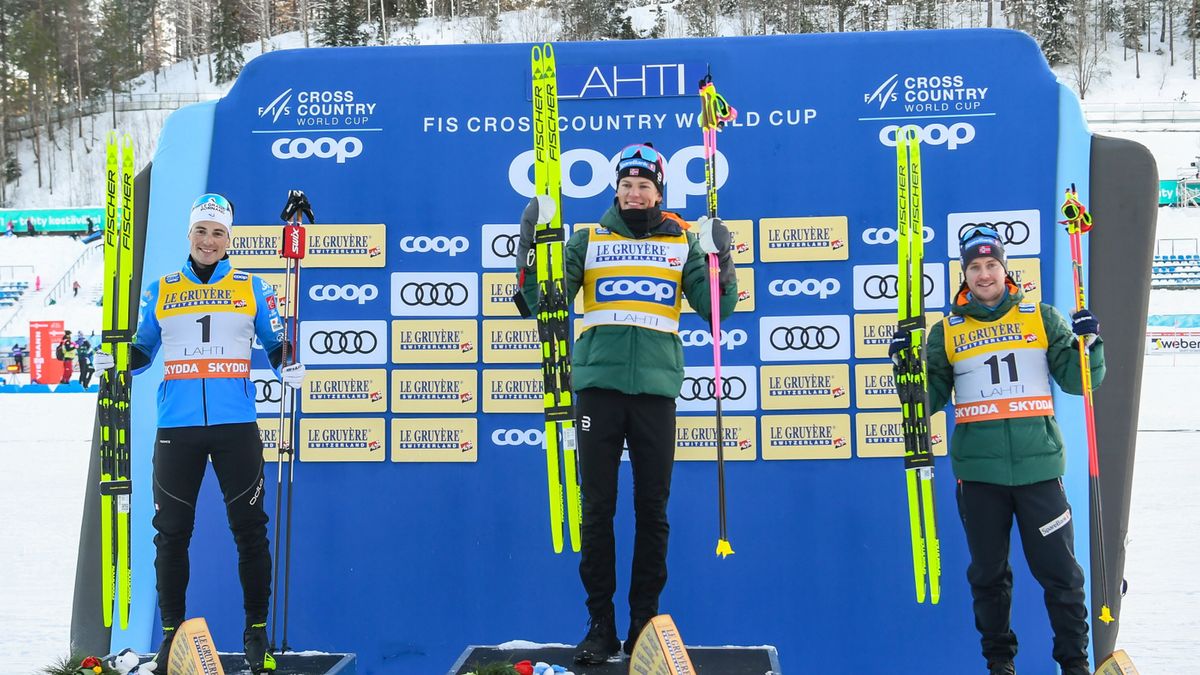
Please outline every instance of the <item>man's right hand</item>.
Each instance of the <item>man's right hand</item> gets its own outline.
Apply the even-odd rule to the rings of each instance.
[[[93,352],[92,366],[95,370],[102,371],[107,370],[115,366],[115,358],[110,354],[101,350],[97,350]]]
[[[888,353],[889,357],[898,368],[901,364],[901,352],[906,348],[911,346],[911,333],[906,329],[898,327],[895,331],[892,339],[889,345]]]
[[[537,225],[548,223],[552,220],[556,210],[555,202],[548,195],[536,195],[531,198],[522,215],[520,225],[519,245],[516,254],[517,268],[534,268],[534,256],[535,238]]]

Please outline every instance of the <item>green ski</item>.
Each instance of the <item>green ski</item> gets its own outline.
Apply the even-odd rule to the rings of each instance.
[[[938,604],[940,597],[940,547],[937,532],[933,484],[934,459],[932,453],[925,353],[926,329],[924,299],[923,245],[923,212],[919,137],[915,127],[908,126],[896,131],[897,160],[898,328],[909,331],[910,343],[900,354],[896,385],[901,403],[910,530],[917,601],[924,604],[927,592],[932,604]]]
[[[102,348],[114,357],[115,367],[100,374],[98,405],[100,428],[100,466],[102,598],[104,626],[112,627],[114,599],[118,608],[120,629],[127,629],[131,596],[130,513],[132,487],[130,441],[130,346],[133,336],[130,319],[134,255],[133,140],[128,134],[119,140],[115,131],[108,134],[106,153],[106,177],[104,249],[105,284],[103,293]]]
[[[535,235],[535,255],[539,297],[536,317],[541,345],[545,423],[544,441],[546,454],[552,541],[555,553],[563,551],[564,503],[565,496],[565,518],[572,550],[580,551],[581,501],[576,455],[577,448],[571,382],[569,305],[566,291],[564,245],[566,234],[561,215],[561,175],[555,55],[551,44],[532,47],[531,64],[533,87],[533,128],[535,159],[535,192],[540,202],[551,201],[554,208],[540,210]]]

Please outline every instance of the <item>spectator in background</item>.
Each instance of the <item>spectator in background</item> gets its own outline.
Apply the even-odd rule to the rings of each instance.
[[[34,224],[31,218],[27,218],[26,223],[26,231],[29,236],[36,236],[36,229]]]
[[[74,279],[72,285],[73,297],[77,297],[79,293],[80,287],[81,287],[78,279]]]
[[[7,222],[5,236],[8,237],[14,237],[14,222],[11,218]]]
[[[39,292],[41,288],[41,282],[40,275],[36,275],[35,278],[35,292]]]
[[[56,349],[55,355],[58,360],[62,361],[63,366],[61,384],[65,384],[69,382],[73,374],[76,351],[75,345],[73,344],[70,331],[66,331]]]
[[[25,352],[21,345],[14,344],[11,350],[10,354],[19,372],[24,374],[25,368],[24,362]]]
[[[82,333],[78,333],[79,337],[76,345],[80,384],[84,389],[88,388],[95,371],[92,365],[92,346],[88,339],[82,336]]]
[[[86,233],[88,235],[92,234],[95,230],[95,225],[94,220],[90,217],[86,217],[87,228]]]

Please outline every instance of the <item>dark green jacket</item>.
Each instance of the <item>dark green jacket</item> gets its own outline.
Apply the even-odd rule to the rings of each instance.
[[[1061,477],[1065,470],[1064,442],[1054,416],[1001,419],[956,424],[950,444],[953,471],[958,479],[1013,486],[1030,484]],[[1077,339],[1064,316],[1052,306],[1042,303],[1039,307],[1048,338],[1047,360],[1049,373],[1065,393],[1082,395],[1081,370]],[[938,322],[929,331],[927,347],[929,391],[931,410],[940,410],[948,403],[954,382],[953,368],[947,358],[944,346],[944,322]],[[950,312],[986,322],[996,321],[1023,299],[1023,293],[1015,284],[1009,283],[1009,294],[999,306],[991,310],[970,298],[965,290],[961,291]],[[1103,342],[1098,338],[1090,349],[1093,387],[1098,387],[1106,375]],[[1057,404],[1082,406],[1082,402],[1059,400]]]
[[[572,389],[599,388],[614,390],[629,394],[653,394],[675,399],[679,394],[684,374],[682,343],[677,334],[633,326],[599,325],[585,331],[575,343],[572,352]],[[689,304],[702,318],[712,315],[706,254],[702,251],[694,234],[688,233],[689,253],[683,268],[681,287]],[[568,301],[572,302],[582,286],[590,228],[581,228],[573,233],[565,248],[565,264]],[[614,205],[600,219],[600,225],[621,236],[635,238]],[[538,294],[535,269],[526,270],[522,293],[530,309],[536,314]],[[723,319],[733,312],[738,296],[737,285],[735,281],[722,288],[720,314]],[[663,220],[650,234],[677,234],[681,230],[675,221],[664,216]]]

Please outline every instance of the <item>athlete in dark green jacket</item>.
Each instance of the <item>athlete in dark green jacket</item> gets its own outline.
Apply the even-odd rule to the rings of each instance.
[[[591,628],[574,655],[578,663],[602,663],[622,648],[616,633],[613,598],[616,587],[614,527],[619,463],[626,442],[633,473],[636,529],[629,597],[631,621],[624,651],[630,652],[643,625],[658,612],[658,600],[667,578],[666,560],[668,533],[667,508],[675,446],[675,405],[685,373],[678,325],[683,298],[704,318],[712,315],[706,251],[717,253],[720,260],[720,314],[728,317],[737,303],[737,281],[729,246],[729,230],[718,220],[704,220],[699,235],[687,231],[687,223],[675,214],[661,211],[664,166],[658,152],[647,144],[626,147],[617,163],[617,197],[596,228],[577,228],[565,248],[565,277],[568,301],[584,291],[583,332],[572,348],[572,383],[575,390],[582,502],[581,578],[586,591]],[[523,315],[536,314],[537,298],[536,266],[529,255],[540,208],[538,200],[532,200],[522,219],[521,245],[517,258]]]
[[[1072,325],[1053,306],[1023,302],[1023,291],[1007,276],[1004,248],[997,232],[986,226],[967,231],[960,245],[965,282],[952,305],[950,315],[928,330],[927,369],[931,410],[940,410],[955,393],[955,426],[950,445],[953,470],[958,480],[957,499],[971,557],[967,575],[972,589],[976,625],[981,634],[982,651],[992,675],[1013,675],[1017,641],[1009,623],[1012,586],[1009,547],[1011,526],[1015,516],[1029,568],[1042,587],[1054,637],[1053,657],[1066,675],[1088,675],[1088,630],[1083,573],[1073,554],[1073,525],[1061,478],[1065,470],[1064,443],[1053,413],[1050,378],[1067,393],[1082,394],[1079,337],[1085,337],[1090,353],[1093,386],[1099,386],[1105,374],[1104,353],[1097,320],[1086,308],[1072,315]],[[898,329],[890,350],[893,359],[910,337]]]

